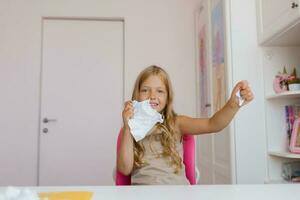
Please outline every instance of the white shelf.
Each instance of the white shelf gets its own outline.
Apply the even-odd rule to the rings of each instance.
[[[274,151],[270,151],[269,154],[269,155],[283,158],[289,158],[296,159],[300,159],[300,154],[298,154],[287,152],[281,152],[277,151],[279,152]]]
[[[290,98],[300,98],[300,91],[289,91],[285,92],[276,94],[268,95],[266,97],[267,100],[277,99]]]

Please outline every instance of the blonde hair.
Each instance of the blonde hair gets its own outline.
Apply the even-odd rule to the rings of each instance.
[[[140,88],[144,81],[149,77],[154,75],[160,77],[166,88],[167,92],[167,99],[165,108],[161,112],[164,118],[164,122],[160,124],[156,124],[153,131],[159,134],[155,134],[156,140],[160,139],[163,150],[161,156],[166,158],[170,161],[169,165],[174,166],[174,173],[178,173],[182,166],[182,159],[176,149],[176,143],[179,138],[179,130],[176,126],[175,121],[177,115],[173,109],[173,92],[169,76],[168,75],[165,70],[158,66],[152,65],[143,70],[139,75],[136,80],[132,96],[132,100],[137,100],[140,92]],[[136,142],[134,140],[134,168],[139,168],[146,164],[143,160],[144,153],[145,149],[142,141]],[[151,142],[154,136],[155,135],[151,134],[149,139]]]

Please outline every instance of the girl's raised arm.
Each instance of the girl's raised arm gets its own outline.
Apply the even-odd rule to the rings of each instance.
[[[213,133],[221,131],[224,128],[230,123],[234,116],[240,108],[238,99],[235,94],[240,90],[241,97],[245,100],[241,106],[243,106],[252,101],[254,97],[247,81],[241,81],[237,83],[233,90],[230,98],[224,106],[210,118],[193,118],[186,116],[177,116],[176,121],[182,134],[185,133],[196,135],[208,133]]]

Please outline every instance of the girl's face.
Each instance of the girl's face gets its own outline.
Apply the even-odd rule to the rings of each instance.
[[[167,90],[165,85],[162,81],[160,77],[155,75],[152,75],[148,77],[141,85],[138,97],[138,101],[143,101],[149,99],[150,99],[150,104],[153,109],[154,109],[158,112],[162,112],[164,109],[166,105],[167,101]]]

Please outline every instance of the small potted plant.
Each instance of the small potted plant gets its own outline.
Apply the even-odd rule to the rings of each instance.
[[[293,72],[291,75],[291,78],[287,81],[288,85],[288,90],[291,91],[295,91],[300,90],[300,80],[297,76],[297,73],[295,68],[294,67]]]

